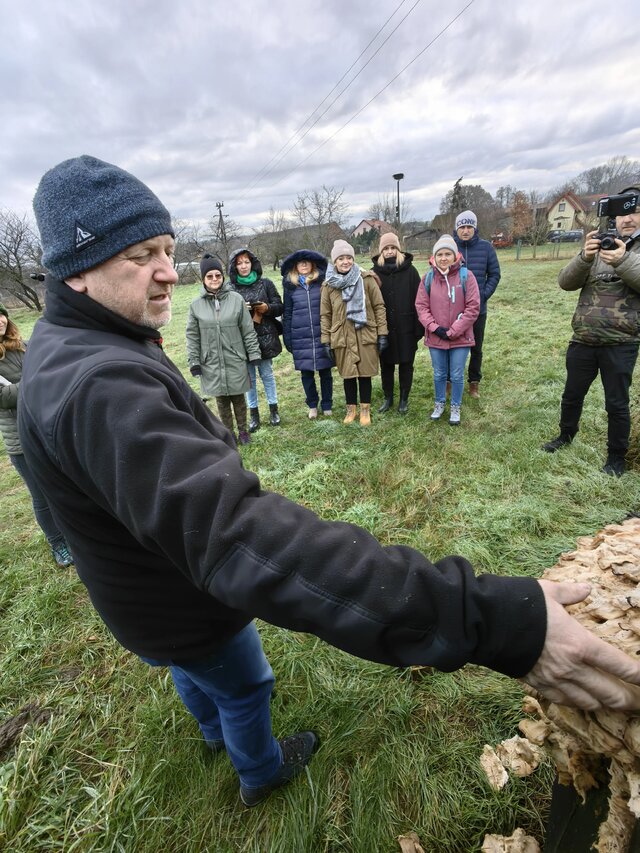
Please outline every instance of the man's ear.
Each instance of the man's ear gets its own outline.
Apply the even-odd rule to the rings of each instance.
[[[65,283],[72,288],[75,292],[86,293],[87,291],[87,286],[84,277],[84,273],[80,273],[69,277],[65,279]]]

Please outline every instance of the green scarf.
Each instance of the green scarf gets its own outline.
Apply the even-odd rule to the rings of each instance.
[[[256,270],[252,270],[248,276],[244,277],[237,274],[237,283],[244,285],[250,285],[254,283],[258,278]]]

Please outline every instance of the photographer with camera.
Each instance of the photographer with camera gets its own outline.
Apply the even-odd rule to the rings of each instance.
[[[608,417],[608,453],[603,472],[618,477],[624,473],[630,432],[629,392],[640,340],[640,212],[638,208],[640,189],[631,187],[599,202],[598,215],[608,217],[611,227],[604,232],[593,231],[588,234],[583,249],[559,274],[559,286],[566,291],[581,290],[578,304],[572,320],[574,334],[566,355],[567,376],[561,404],[560,435],[542,446],[550,454],[571,443],[577,431],[585,397],[599,371],[605,394],[605,406]]]

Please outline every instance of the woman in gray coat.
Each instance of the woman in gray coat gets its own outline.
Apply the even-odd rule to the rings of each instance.
[[[234,429],[232,406],[238,429],[239,444],[249,444],[250,438],[247,428],[247,409],[244,394],[251,387],[247,363],[258,363],[262,357],[253,322],[243,298],[225,282],[222,264],[217,258],[205,253],[200,264],[203,288],[200,296],[191,302],[186,330],[187,356],[191,374],[200,378],[201,392],[205,398],[215,396],[221,421],[233,433]]]
[[[19,385],[22,374],[22,364],[26,348],[14,323],[10,320],[6,308],[0,303],[0,430],[10,461],[26,485],[31,496],[35,518],[45,535],[56,563],[63,568],[73,564],[73,560],[64,537],[56,525],[45,497],[33,477],[26,463],[19,440],[17,425],[17,406]]]

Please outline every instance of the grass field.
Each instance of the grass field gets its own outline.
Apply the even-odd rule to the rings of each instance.
[[[395,837],[413,829],[429,853],[479,851],[485,832],[510,833],[519,825],[542,841],[553,772],[548,766],[493,793],[478,766],[483,745],[515,735],[522,692],[518,684],[476,666],[451,674],[394,670],[349,657],[314,638],[259,625],[277,680],[272,716],[278,737],[302,727],[315,727],[323,742],[306,775],[256,809],[245,812],[239,804],[236,778],[225,756],[212,756],[202,747],[196,726],[175,695],[167,671],[150,669],[116,644],[93,611],[75,572],[58,570],[32,517],[27,493],[4,454],[0,466],[4,497],[0,517],[0,723],[0,848],[11,852],[181,853],[389,853],[400,849]],[[374,380],[374,423],[369,430],[342,426],[342,384],[336,380],[334,418],[308,422],[299,378],[286,352],[275,361],[283,426],[262,428],[242,452],[245,465],[260,475],[263,485],[303,503],[325,517],[360,523],[384,542],[416,546],[434,559],[448,553],[464,554],[483,572],[536,576],[584,536],[640,507],[640,477],[636,469],[618,480],[600,473],[605,454],[606,424],[601,387],[594,385],[587,400],[579,436],[569,448],[550,457],[539,449],[542,442],[556,435],[566,347],[576,295],[560,292],[556,282],[562,259],[514,260],[514,250],[499,253],[504,277],[490,305],[480,401],[464,398],[460,429],[428,422],[434,393],[428,353],[420,347],[408,417],[375,414],[382,396],[378,380]],[[199,290],[197,285],[176,290],[174,322],[166,331],[166,351],[186,374],[184,330],[189,302]],[[31,702],[30,722],[16,739],[9,737],[7,724]],[[16,311],[13,316],[27,336],[36,316]]]

